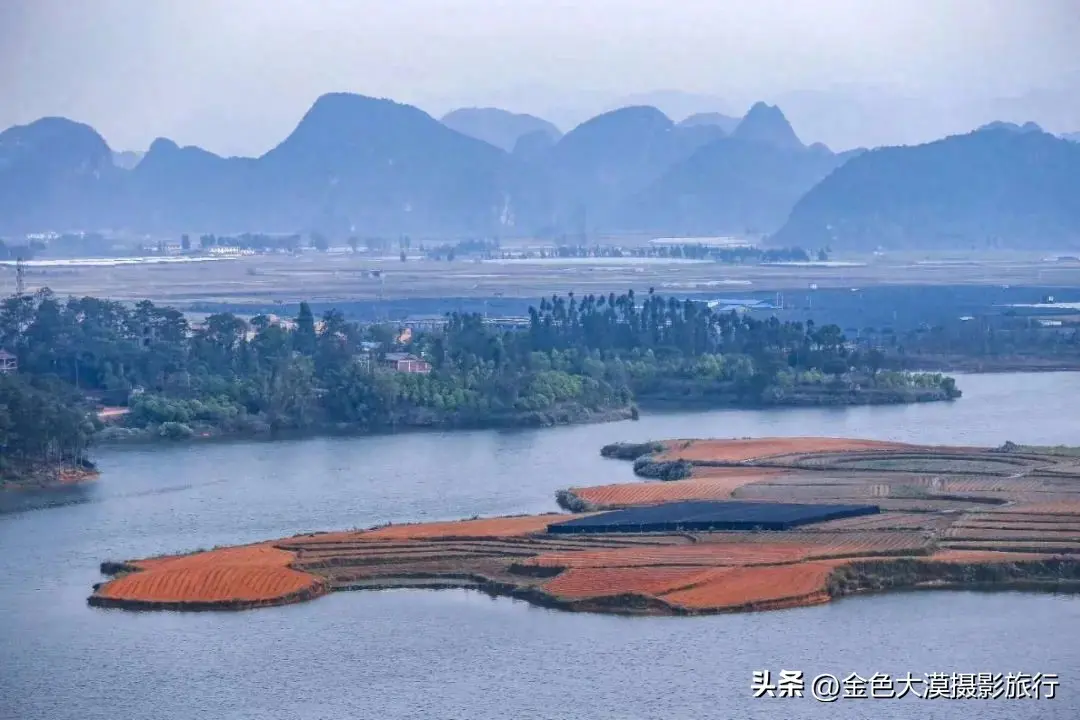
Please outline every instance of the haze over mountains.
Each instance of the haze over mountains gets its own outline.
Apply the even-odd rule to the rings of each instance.
[[[773,243],[833,248],[1013,246],[1042,247],[1080,242],[1080,146],[1044,133],[1036,124],[993,123],[979,131],[919,146],[835,153],[821,143],[806,146],[778,107],[756,102],[741,120],[718,113],[694,115],[678,123],[651,105],[622,107],[594,117],[565,133],[541,118],[490,108],[468,108],[448,113],[441,122],[415,107],[357,95],[334,93],[320,97],[281,144],[258,158],[227,158],[158,138],[144,155],[114,152],[93,128],[63,118],[47,118],[0,132],[0,233],[103,229],[150,234],[320,231],[337,237],[408,234],[422,236],[501,235],[579,238],[600,233],[634,232],[679,235],[774,235]]]

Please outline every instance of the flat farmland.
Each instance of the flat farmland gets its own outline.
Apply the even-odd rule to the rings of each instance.
[[[48,287],[60,295],[91,295],[123,300],[147,299],[182,306],[202,302],[241,304],[293,303],[303,300],[328,302],[410,298],[485,297],[496,296],[533,298],[572,290],[580,294],[617,292],[651,286],[664,293],[707,293],[731,296],[754,290],[806,289],[811,283],[822,289],[891,285],[1080,286],[1080,263],[1048,262],[1036,255],[984,256],[964,262],[929,260],[930,254],[852,258],[852,264],[837,266],[728,265],[713,262],[652,258],[610,258],[438,261],[412,256],[402,263],[397,255],[384,257],[352,252],[306,253],[296,256],[274,254],[197,262],[161,262],[159,257],[143,261],[99,262],[31,261],[25,270],[28,290]],[[15,287],[14,267],[0,264],[0,293],[9,294]]]

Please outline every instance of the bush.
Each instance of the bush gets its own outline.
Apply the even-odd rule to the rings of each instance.
[[[674,481],[691,477],[693,465],[686,460],[668,461],[655,461],[646,456],[638,458],[634,463],[634,473],[642,477],[666,481]]]
[[[640,443],[619,442],[606,445],[602,447],[600,452],[603,457],[627,460],[635,460],[645,455],[660,452],[663,448],[662,443],[651,441]]]
[[[173,440],[182,440],[192,437],[194,433],[191,427],[183,423],[175,422],[166,422],[161,424],[158,432],[161,437]]]

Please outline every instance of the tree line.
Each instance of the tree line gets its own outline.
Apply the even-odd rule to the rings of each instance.
[[[759,320],[733,312],[717,312],[701,303],[658,295],[651,290],[646,295],[552,295],[530,308],[527,328],[499,329],[477,314],[449,313],[443,327],[403,337],[390,325],[359,325],[332,309],[317,319],[306,302],[288,321],[262,314],[247,320],[231,313],[215,313],[196,325],[176,309],[144,301],[131,306],[92,297],[61,299],[48,292],[5,299],[0,307],[0,346],[18,356],[19,375],[8,379],[0,417],[0,447],[19,442],[20,454],[42,452],[53,441],[79,456],[97,427],[78,423],[63,413],[103,405],[128,406],[124,429],[181,438],[197,432],[258,432],[338,426],[359,429],[422,425],[456,426],[537,423],[629,408],[636,400],[704,398],[725,404],[781,403],[805,387],[828,393],[854,393],[865,387],[956,390],[950,379],[888,371],[889,359],[883,351],[853,349],[836,325]],[[431,364],[430,374],[400,373],[380,362],[387,351],[411,352]],[[49,422],[28,421],[28,407],[36,407]]]

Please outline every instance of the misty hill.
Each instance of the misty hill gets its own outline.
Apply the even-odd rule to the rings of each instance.
[[[511,155],[527,160],[538,160],[544,158],[554,147],[558,139],[552,136],[549,132],[542,130],[537,130],[521,136],[517,139],[511,151]]]
[[[299,227],[314,221],[319,227],[332,232],[348,232],[355,227],[358,232],[490,232],[512,225],[517,217],[526,217],[543,193],[532,183],[528,172],[506,153],[487,143],[454,131],[415,107],[346,93],[321,96],[285,141],[258,159],[258,191],[268,219],[275,227]]]
[[[552,149],[547,166],[550,181],[558,194],[562,221],[572,226],[585,221],[591,226],[608,226],[615,218],[614,214],[624,199],[648,186],[676,163],[689,156],[697,149],[723,136],[721,129],[711,126],[680,128],[655,107],[633,106],[607,112],[583,123],[565,135]]]
[[[880,148],[851,159],[806,194],[793,208],[788,222],[775,237],[775,242],[868,250],[879,246],[890,248],[1024,247],[1045,249],[1080,245],[1080,204],[1076,190],[1080,187],[1080,146],[1041,132],[1016,132],[1001,128],[973,132],[918,146]]]
[[[47,117],[26,125],[12,127],[0,133],[0,233],[13,229],[76,228],[99,226],[110,217],[110,208],[123,172],[113,164],[112,153],[104,139],[89,126],[62,118]]]
[[[223,158],[196,147],[180,147],[165,138],[155,141],[143,159],[130,171],[115,166],[109,145],[91,128],[65,119],[48,118],[0,133],[0,232],[106,228],[151,232],[302,231],[316,228],[330,232],[406,233],[411,232],[482,233],[547,218],[547,191],[536,183],[527,167],[496,147],[454,131],[415,107],[351,94],[331,94],[320,97],[283,143],[259,158]]]
[[[240,232],[261,221],[255,209],[254,186],[258,178],[255,160],[248,158],[224,158],[194,146],[180,147],[170,139],[158,138],[151,145],[145,156],[130,172],[124,174],[123,193],[117,200],[120,220],[127,227],[156,231],[183,228]]]
[[[716,127],[723,131],[725,135],[732,133],[740,122],[741,118],[733,117],[717,112],[708,112],[706,113],[698,113],[691,115],[678,123],[678,127],[687,127],[710,126]]]
[[[676,124],[654,107],[624,107],[586,121],[556,141],[549,129],[533,130],[516,139],[511,153],[456,131],[415,107],[351,94],[329,94],[318,99],[287,138],[260,158],[226,158],[160,137],[132,170],[116,167],[114,154],[92,128],[65,120],[47,119],[0,135],[0,188],[7,212],[0,217],[0,232],[103,228],[148,233],[324,232],[339,237],[355,234],[574,233],[582,230],[711,228],[736,231],[777,226],[799,195],[840,161],[822,146],[803,148],[778,109],[756,105],[726,142],[723,129],[710,121]]]
[[[1080,132],[1074,132],[1072,133],[1067,133],[1060,135],[1063,139],[1071,141],[1080,143]]]
[[[798,150],[804,147],[790,124],[779,107],[759,102],[753,105],[731,133],[732,139],[767,144],[781,149]]]
[[[537,132],[545,133],[555,142],[563,135],[554,124],[529,114],[518,114],[496,108],[462,108],[450,112],[440,119],[443,124],[460,133],[486,142],[510,153],[522,137]]]
[[[712,139],[703,143],[683,159],[672,164],[650,184],[625,200],[620,216],[623,226],[688,235],[721,234],[762,234],[774,231],[782,225],[795,202],[807,191],[854,153],[836,155],[823,145],[804,147],[779,108],[759,103],[754,105],[729,137]]]
[[[779,228],[798,199],[830,172],[845,161],[849,155],[835,155],[826,148],[786,148],[763,142],[747,141],[732,137],[712,142],[675,165],[656,181],[626,204],[624,214],[626,224],[637,228],[673,232],[688,236],[718,234],[765,234]]]

